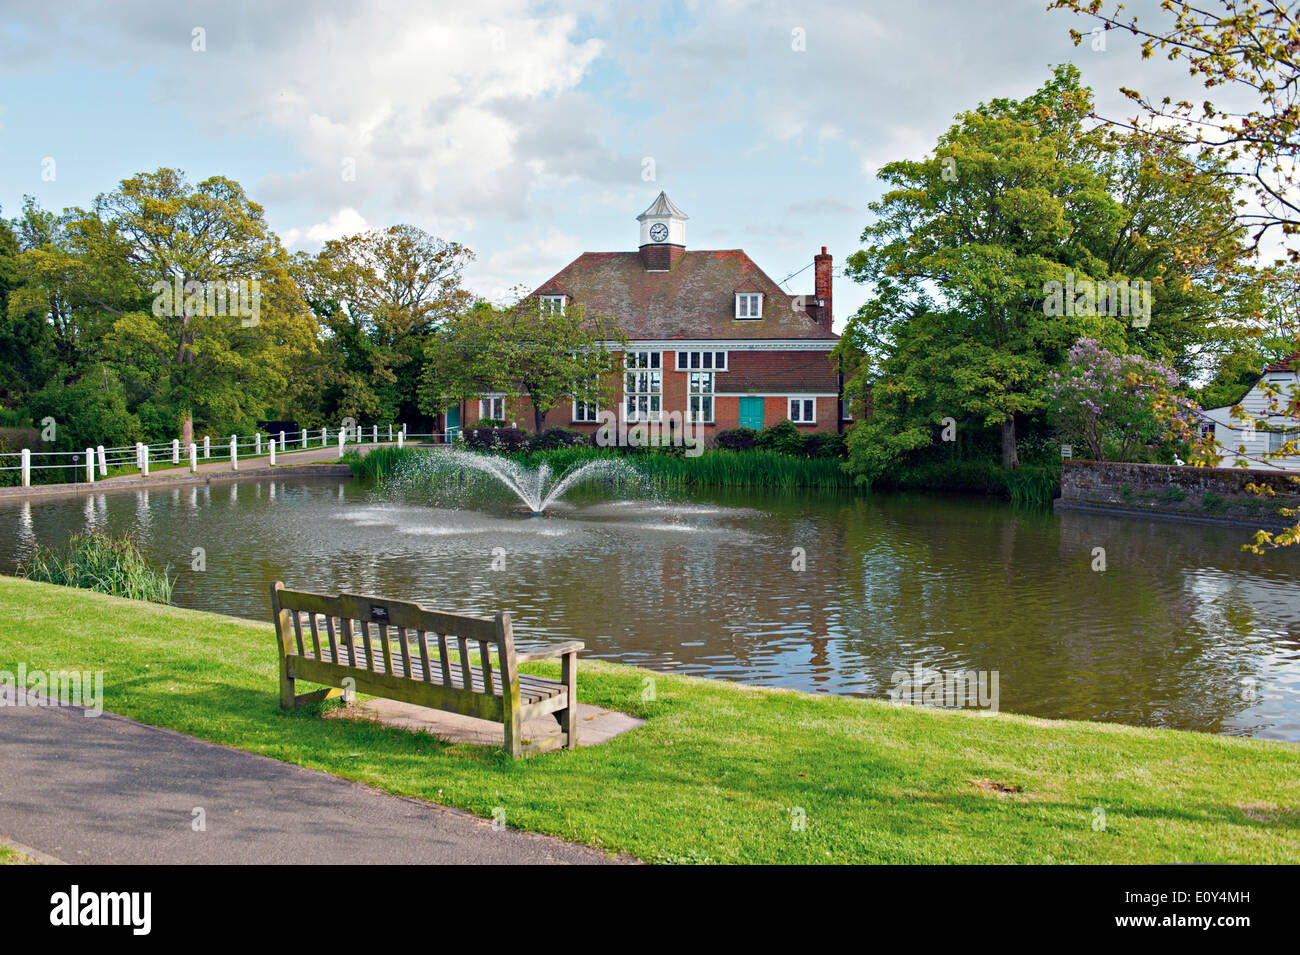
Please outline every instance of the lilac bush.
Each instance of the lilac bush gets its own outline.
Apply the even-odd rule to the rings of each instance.
[[[1117,460],[1126,461],[1139,445],[1187,437],[1197,410],[1194,403],[1179,393],[1182,386],[1176,371],[1161,363],[1141,356],[1111,352],[1094,339],[1080,338],[1069,352],[1066,371],[1053,373],[1048,386],[1048,409],[1064,431],[1081,436],[1094,460],[1104,460],[1108,441],[1119,447]]]

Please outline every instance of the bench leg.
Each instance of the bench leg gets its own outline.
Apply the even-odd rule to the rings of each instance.
[[[577,657],[575,652],[567,652],[562,656],[562,681],[566,687],[567,708],[562,711],[561,725],[565,734],[565,748],[576,749],[578,744],[578,713],[576,679]]]
[[[513,758],[518,759],[523,758],[521,723],[517,709],[507,715],[503,723],[505,740],[505,748]]]
[[[295,679],[289,675],[286,659],[282,656],[280,662],[280,705],[282,709],[291,710],[296,709],[295,684]]]

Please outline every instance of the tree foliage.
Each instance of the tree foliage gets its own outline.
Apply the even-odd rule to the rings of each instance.
[[[321,407],[336,416],[397,421],[419,411],[419,386],[425,362],[425,343],[468,304],[471,296],[463,289],[461,273],[474,254],[458,242],[441,240],[411,225],[399,225],[329,241],[317,255],[300,254],[296,260],[296,273],[310,306],[323,330],[322,361],[314,380],[319,383]]]
[[[421,399],[426,415],[445,408],[448,399],[461,400],[491,392],[502,392],[514,398],[527,398],[532,405],[535,431],[541,432],[546,414],[563,399],[599,402],[610,390],[611,379],[620,369],[615,353],[624,338],[613,321],[572,303],[562,310],[549,308],[536,296],[527,296],[502,309],[483,302],[455,317],[426,345],[426,368],[421,384]]]
[[[1120,91],[1138,106],[1141,114],[1131,118],[1107,120],[1136,134],[1149,152],[1164,151],[1192,155],[1203,168],[1216,170],[1243,183],[1254,197],[1253,207],[1240,210],[1241,221],[1251,224],[1256,244],[1269,232],[1277,229],[1285,241],[1300,233],[1300,183],[1295,158],[1300,142],[1300,7],[1276,0],[1212,0],[1206,3],[1164,0],[1157,21],[1127,15],[1122,3],[1106,14],[1102,0],[1052,0],[1048,9],[1066,9],[1093,19],[1099,31],[1124,30],[1140,38],[1143,60],[1162,52],[1170,62],[1186,64],[1187,72],[1213,94],[1222,93],[1230,100],[1243,95],[1250,106],[1242,110],[1206,99],[1199,102],[1149,94],[1123,86]],[[1291,261],[1300,261],[1300,250],[1293,242],[1288,249]],[[1076,46],[1090,35],[1071,29]]]

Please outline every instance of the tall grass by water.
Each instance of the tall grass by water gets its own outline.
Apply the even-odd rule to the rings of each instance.
[[[841,468],[841,460],[829,458],[807,458],[760,450],[741,451],[709,450],[697,457],[666,453],[625,453],[612,449],[589,447],[572,447],[502,456],[531,468],[546,464],[556,475],[590,461],[616,459],[624,461],[650,483],[664,487],[757,487],[781,489],[807,488],[850,488],[853,479]],[[356,476],[378,480],[399,476],[425,455],[444,453],[425,449],[384,447],[372,451],[364,457],[350,455],[346,459]]]
[[[65,553],[38,543],[31,557],[20,562],[18,569],[20,575],[37,581],[92,590],[114,596],[163,604],[171,604],[173,584],[166,571],[158,572],[151,567],[136,542],[131,537],[115,537],[95,531],[73,534]]]

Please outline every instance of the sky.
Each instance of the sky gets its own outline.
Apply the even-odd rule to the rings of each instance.
[[[475,251],[465,284],[478,295],[501,301],[516,286],[536,287],[582,252],[634,250],[639,239],[635,218],[663,189],[687,215],[687,248],[744,249],[777,282],[802,270],[825,245],[839,266],[856,249],[881,189],[874,172],[887,161],[925,156],[956,114],[995,97],[1026,96],[1049,78],[1054,63],[1076,63],[1104,115],[1130,115],[1120,85],[1177,97],[1195,91],[1181,66],[1138,55],[1136,39],[1119,31],[1075,48],[1068,31],[1092,29],[1092,21],[1045,9],[1047,0],[848,0],[840,2],[465,2],[305,2],[22,2],[0,0],[0,214],[13,217],[28,194],[50,209],[87,205],[127,176],[165,166],[183,169],[193,183],[217,174],[240,181],[291,252],[314,250],[331,237],[406,222]],[[837,276],[834,289],[837,331],[867,297],[868,289]],[[810,267],[785,285],[792,294],[812,292]],[[1155,4],[1127,4],[1141,16]]]

